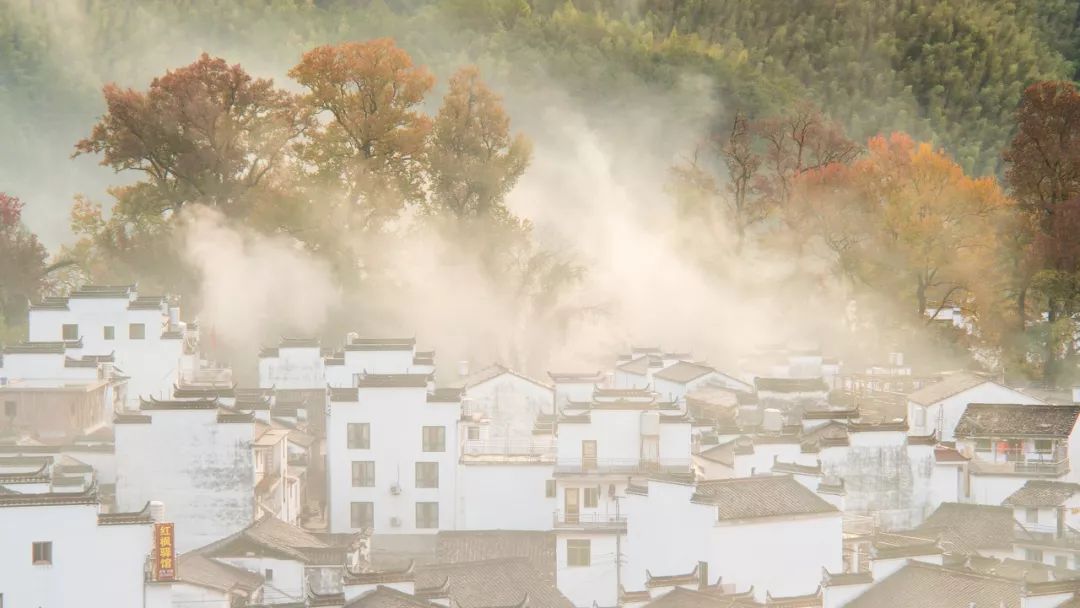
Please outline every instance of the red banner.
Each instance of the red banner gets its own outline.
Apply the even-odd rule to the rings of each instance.
[[[153,579],[157,581],[171,581],[176,580],[176,573],[174,535],[174,523],[155,523],[154,534],[154,556]]]

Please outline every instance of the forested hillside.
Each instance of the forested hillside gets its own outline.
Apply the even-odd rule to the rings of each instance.
[[[1009,135],[1010,116],[1025,85],[1035,80],[1068,77],[1075,73],[1077,1],[951,0],[830,1],[736,0],[296,0],[76,1],[6,0],[0,4],[0,57],[6,69],[0,85],[0,127],[9,143],[0,154],[0,176],[26,195],[39,189],[26,181],[47,179],[56,185],[43,191],[51,200],[86,188],[86,182],[70,175],[88,165],[67,165],[55,176],[54,164],[102,107],[98,91],[106,81],[138,86],[166,68],[190,61],[203,50],[243,63],[256,73],[280,77],[302,52],[314,44],[389,35],[438,74],[463,61],[478,63],[494,82],[511,81],[522,88],[558,85],[603,117],[605,104],[660,93],[666,115],[680,116],[679,100],[714,117],[741,107],[762,113],[800,97],[811,97],[858,139],[898,128],[943,145],[971,172],[986,173],[1000,170],[1000,153]],[[693,72],[708,76],[714,107],[701,109],[698,96],[677,94]],[[100,187],[102,177],[86,170],[79,176]],[[68,201],[52,200],[48,204],[61,213]],[[45,217],[40,209],[30,208],[30,218]]]
[[[198,270],[177,267],[178,243],[192,208],[209,208],[231,226],[279,239],[328,267],[333,281],[365,305],[405,284],[402,267],[456,271],[413,295],[425,305],[438,290],[480,291],[498,310],[456,310],[481,326],[497,316],[515,336],[511,350],[564,339],[569,326],[587,316],[643,320],[692,318],[729,338],[733,318],[760,318],[780,287],[808,296],[802,326],[842,318],[815,298],[860,299],[892,328],[928,328],[945,305],[963,307],[977,329],[965,335],[943,330],[933,336],[982,365],[1053,382],[1072,375],[1080,341],[1080,254],[1072,244],[1080,216],[1080,98],[1072,84],[1080,64],[1079,0],[0,0],[0,194],[11,195],[4,246],[34,261],[35,273],[5,282],[0,266],[0,297],[11,310],[68,280],[140,281],[170,291],[197,291]],[[49,265],[34,232],[49,246],[65,244]],[[651,307],[657,293],[665,294],[663,314]],[[368,100],[371,89],[390,97]]]

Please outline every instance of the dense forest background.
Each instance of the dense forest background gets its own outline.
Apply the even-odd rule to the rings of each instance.
[[[942,251],[897,245],[888,261],[862,262],[873,249],[836,247],[837,219],[866,211],[852,208],[772,213],[790,198],[827,189],[829,198],[865,196],[882,165],[902,157],[933,166],[956,187],[977,232],[1022,233],[1003,219],[983,216],[1023,198],[1005,153],[1014,143],[1024,90],[1037,81],[1075,81],[1080,58],[1080,0],[804,0],[74,0],[0,0],[0,191],[23,199],[22,222],[48,246],[68,245],[54,263],[80,262],[84,273],[68,279],[129,279],[84,249],[72,248],[71,208],[77,194],[102,204],[107,215],[115,197],[105,193],[138,177],[101,168],[92,152],[70,157],[106,108],[101,88],[108,83],[143,90],[152,79],[210,53],[299,95],[304,88],[288,74],[306,52],[318,46],[388,37],[436,76],[434,91],[418,104],[434,116],[457,68],[472,64],[499,95],[516,132],[526,134],[535,146],[532,164],[506,202],[531,238],[527,260],[516,265],[511,309],[531,311],[509,323],[527,327],[540,315],[566,332],[568,319],[604,310],[611,292],[576,300],[571,314],[551,295],[574,281],[588,283],[606,275],[624,286],[651,270],[667,273],[671,268],[622,257],[636,272],[610,274],[610,260],[588,274],[597,252],[586,244],[614,212],[642,218],[647,226],[663,207],[702,227],[701,205],[732,208],[715,234],[680,229],[673,251],[697,258],[695,270],[729,285],[676,294],[686,280],[627,291],[616,299],[715,298],[710,311],[731,303],[731,315],[759,320],[726,260],[767,255],[769,275],[798,291],[823,291],[810,276],[819,266],[777,264],[815,249],[806,237],[777,237],[776,224],[822,237],[831,256],[827,273],[876,292],[875,303],[898,288],[884,276],[915,276],[898,309],[918,311],[944,300],[969,307],[985,322],[976,345],[954,335],[934,338],[953,350],[976,354],[974,362],[1034,378],[1062,373],[1053,361],[1074,356],[1072,315],[1077,291],[1068,279],[1054,284],[996,242],[993,255],[1003,284],[975,284],[966,278],[988,270],[966,259],[944,270],[924,259]],[[770,138],[801,117],[831,129],[818,148],[821,164],[844,164],[852,174],[794,179],[819,168],[769,155]],[[594,158],[570,132],[588,131],[603,157],[602,175],[614,186],[567,186],[582,199],[608,197],[617,186],[648,191],[596,208],[571,196],[552,196],[544,184],[562,180],[596,181],[596,173],[567,170],[562,163],[584,164]],[[634,313],[641,322],[660,316],[701,316],[694,306]],[[957,234],[944,247],[969,248],[978,235]],[[712,250],[700,242],[731,237],[734,249]],[[690,327],[657,334],[687,340],[700,332]],[[747,230],[772,249],[742,244]],[[581,265],[549,252],[582,252]],[[903,131],[910,140],[871,137]],[[506,283],[509,270],[484,270]],[[564,228],[568,219],[580,222],[571,238]],[[76,217],[76,230],[89,231],[85,215]],[[1027,249],[1040,240],[1033,236],[1015,245]],[[874,234],[896,232],[891,226],[874,226]],[[948,271],[962,278],[934,282]],[[1053,325],[1058,317],[1069,319],[1067,329]],[[956,166],[937,165],[936,153]],[[754,285],[763,295],[776,286]],[[320,247],[300,238],[318,256]],[[1039,234],[1064,230],[1046,225]],[[716,320],[716,332],[731,328]]]

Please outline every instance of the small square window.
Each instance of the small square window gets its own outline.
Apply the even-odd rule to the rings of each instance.
[[[473,441],[480,440],[480,428],[477,426],[468,426],[467,429],[467,439]]]
[[[426,426],[422,428],[422,450],[425,452],[445,452],[445,427],[439,426]]]
[[[1065,569],[1067,568],[1067,564],[1068,560],[1066,555],[1058,555],[1054,557],[1055,566],[1056,568]]]
[[[103,330],[103,334],[104,340],[110,340],[110,341],[115,339],[115,326],[104,326]]]
[[[145,339],[145,325],[140,323],[133,323],[129,325],[129,339],[134,340],[141,340]]]
[[[79,338],[78,324],[62,324],[62,336],[64,341],[77,341]]]
[[[358,529],[374,527],[374,503],[370,502],[353,502],[351,505],[351,527]]]
[[[1026,511],[1026,523],[1038,523],[1038,519],[1039,511],[1037,508],[1027,508]]]
[[[567,540],[567,566],[587,566],[591,565],[591,541],[587,539],[582,540]]]
[[[264,569],[264,578],[266,582],[270,582],[273,581],[273,569]]]
[[[36,565],[48,565],[52,564],[52,541],[44,541],[42,542],[34,542],[32,545],[32,563]]]
[[[435,502],[416,502],[416,527],[419,529],[425,529],[438,528],[439,524],[439,503]]]
[[[5,416],[9,418],[15,418],[18,412],[17,401],[5,401],[4,408]]]
[[[545,498],[554,498],[556,495],[556,480],[545,480]]]
[[[439,488],[439,468],[437,462],[417,462],[415,466],[415,474],[416,472],[415,485],[416,488]]]
[[[352,464],[352,483],[353,487],[373,487],[375,484],[375,470],[373,461],[354,461]]]
[[[1042,550],[1036,549],[1025,549],[1025,557],[1027,561],[1042,562],[1043,560],[1043,554]]]
[[[348,436],[347,440],[348,444],[348,449],[370,449],[370,423],[349,423],[347,428]]]

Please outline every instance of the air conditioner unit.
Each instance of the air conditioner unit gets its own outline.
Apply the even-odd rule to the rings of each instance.
[[[390,493],[393,495],[398,495],[401,493],[402,489],[400,485],[395,483],[390,486]]]
[[[402,522],[400,518],[398,517],[391,517],[390,519],[390,523],[391,527],[400,527]]]

